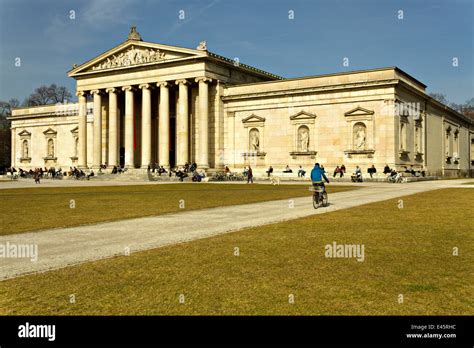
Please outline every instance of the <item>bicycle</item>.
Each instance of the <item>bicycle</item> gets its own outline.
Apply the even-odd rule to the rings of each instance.
[[[313,191],[313,205],[314,209],[316,209],[321,206],[323,207],[327,207],[328,205],[328,196],[326,191],[324,185],[313,185],[313,186],[309,188]]]

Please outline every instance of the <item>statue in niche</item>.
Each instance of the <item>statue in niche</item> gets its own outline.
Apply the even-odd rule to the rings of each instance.
[[[302,152],[306,152],[309,151],[309,129],[305,126],[301,126],[298,130],[298,138],[299,148],[298,150]]]
[[[357,123],[354,127],[354,143],[357,150],[364,150],[366,146],[366,129],[365,125],[361,123]]]
[[[29,141],[25,140],[23,142],[23,158],[28,158],[29,153],[28,142]]]
[[[54,143],[53,139],[49,139],[48,142],[48,157],[54,157]]]
[[[258,152],[260,147],[259,146],[259,131],[256,129],[252,129],[249,134],[250,146],[250,151]]]

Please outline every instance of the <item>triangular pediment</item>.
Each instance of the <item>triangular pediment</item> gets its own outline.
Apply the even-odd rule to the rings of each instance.
[[[369,110],[359,106],[349,111],[344,114],[346,116],[360,116],[373,115],[374,113],[374,111]]]
[[[71,130],[71,133],[76,134],[78,134],[79,128],[77,125],[76,127]]]
[[[251,115],[243,119],[242,122],[245,123],[263,122],[265,121],[265,118],[258,116],[254,114]]]
[[[111,70],[133,68],[140,66],[152,65],[174,61],[190,59],[207,56],[207,51],[190,49],[153,43],[134,40],[128,40],[123,43],[84,63],[84,64],[75,67],[67,74],[71,77],[85,74],[102,72]]]
[[[28,137],[26,136],[31,136],[31,133],[26,130],[24,130],[19,133],[18,134],[19,136]]]
[[[57,133],[58,132],[52,129],[53,128],[48,128],[47,130],[43,132],[43,134],[48,135],[56,135]]]
[[[292,116],[290,116],[290,120],[311,119],[315,119],[316,117],[316,115],[305,111],[301,111],[296,114]]]

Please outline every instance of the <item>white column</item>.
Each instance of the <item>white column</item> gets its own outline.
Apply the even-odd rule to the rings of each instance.
[[[213,81],[211,79],[204,77],[199,77],[194,80],[199,84],[198,110],[197,117],[199,125],[199,141],[197,145],[197,150],[196,150],[198,163],[197,163],[198,167],[207,169],[209,166],[209,145],[208,138],[209,134],[208,130],[209,126],[208,95],[208,83]]]
[[[151,90],[149,84],[143,84],[138,87],[142,90],[142,135],[141,133],[142,141],[142,145],[141,152],[142,150],[141,161],[141,168],[148,168],[151,162]]]
[[[78,116],[78,148],[79,146],[78,153],[78,168],[87,168],[87,103],[86,96],[84,91],[79,91],[75,94],[78,96],[79,105]]]
[[[102,128],[101,130],[102,122],[101,97],[99,89],[91,91],[93,98],[93,115],[94,119],[93,138],[93,157],[92,168],[99,168],[101,164],[102,144]]]
[[[159,121],[158,128],[159,154],[158,152],[159,165],[164,167],[168,169],[170,165],[169,158],[169,121],[169,86],[167,82],[158,82],[156,85],[160,87],[159,108]]]
[[[177,80],[176,83],[179,87],[179,94],[177,115],[176,122],[176,141],[177,159],[176,161],[178,166],[182,166],[189,161],[189,130],[188,103],[188,84],[187,80],[183,79],[181,80]]]
[[[105,91],[108,93],[109,97],[109,144],[108,151],[109,149],[108,158],[108,165],[112,167],[118,165],[118,155],[117,151],[118,147],[118,125],[117,102],[117,96],[115,88],[109,88]]]
[[[134,101],[133,88],[130,86],[126,86],[122,88],[125,92],[125,135],[124,139],[125,155],[125,167],[130,168],[134,168],[134,114],[133,116],[134,108]]]

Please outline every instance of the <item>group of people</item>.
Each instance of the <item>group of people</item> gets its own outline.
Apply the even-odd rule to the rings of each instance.
[[[9,172],[12,180],[16,177],[27,178],[34,178],[36,184],[40,184],[41,178],[48,177],[52,179],[59,178],[63,176],[62,170],[60,167],[57,171],[55,167],[45,168],[40,167],[34,169],[24,170],[20,167],[18,170],[14,167],[10,167],[7,171]]]
[[[157,166],[156,171],[160,177],[163,174],[168,173],[170,177],[174,176],[179,178],[180,181],[184,181],[184,178],[191,176],[192,182],[201,182],[206,176],[205,172],[202,170],[198,172],[197,168],[197,164],[195,162],[191,163],[186,162],[183,166],[178,166],[170,169],[169,172],[162,166]],[[156,169],[152,168],[151,170],[153,171]]]
[[[306,171],[303,169],[301,165],[300,164],[298,171],[298,177],[305,177]],[[270,165],[267,171],[266,170],[267,176],[268,177],[269,177],[273,174],[274,170],[275,169],[271,166]],[[282,172],[285,173],[293,173],[293,171],[288,164]]]
[[[335,171],[334,169],[333,177],[336,177],[338,175],[342,178],[344,175],[346,171],[346,168],[344,164],[340,165],[342,166],[336,166]]]

